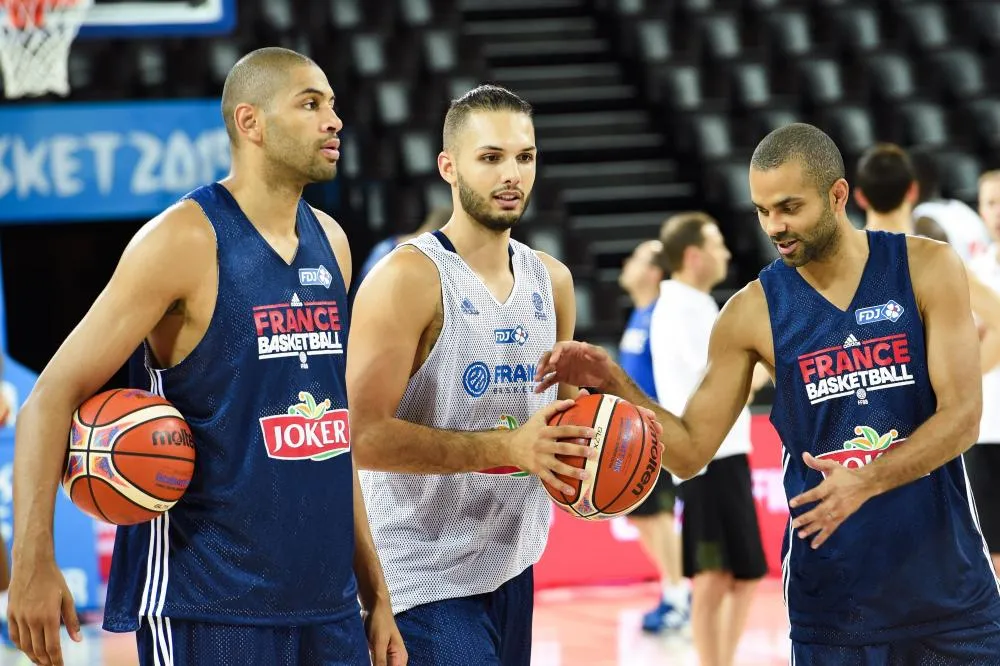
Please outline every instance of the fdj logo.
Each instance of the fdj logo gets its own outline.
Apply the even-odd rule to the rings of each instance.
[[[904,309],[901,305],[890,299],[886,304],[862,308],[855,311],[856,320],[857,324],[861,325],[883,321],[895,322],[902,316]]]
[[[533,390],[535,369],[534,364],[501,364],[491,368],[482,362],[473,362],[466,367],[462,377],[463,388],[470,396],[477,398],[485,394],[492,387],[493,394],[510,393],[529,393]]]
[[[299,278],[301,286],[322,286],[328,288],[332,285],[332,274],[321,264],[318,268],[303,268],[299,269]]]
[[[508,344],[515,343],[520,346],[524,344],[528,339],[529,335],[527,330],[523,326],[519,325],[514,328],[508,329],[495,329],[495,342],[498,344]]]

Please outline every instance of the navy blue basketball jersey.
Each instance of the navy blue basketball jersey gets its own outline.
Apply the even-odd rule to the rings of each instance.
[[[906,439],[936,411],[936,398],[929,379],[923,323],[912,292],[905,235],[868,231],[869,256],[852,303],[842,312],[811,287],[796,270],[776,261],[759,274],[768,305],[773,338],[777,389],[771,417],[783,446],[784,489],[789,499],[822,483],[822,474],[803,464],[803,451],[857,469],[895,448],[894,455],[906,455]],[[868,501],[816,550],[787,527],[783,547],[783,583],[793,642],[853,645],[882,643],[982,624],[1000,615],[1000,594],[982,535],[961,456],[928,475]],[[811,509],[812,505],[792,511],[792,518]]]
[[[656,303],[655,302],[646,307],[633,309],[619,345],[619,362],[622,368],[637,385],[649,396],[656,400],[656,389],[654,380],[652,360],[649,340],[651,316]]]
[[[104,626],[111,631],[134,631],[143,617],[152,624],[173,619],[227,624],[298,625],[334,622],[358,611],[352,562],[354,550],[353,475],[345,381],[345,356],[348,321],[344,281],[327,236],[307,203],[300,201],[296,221],[299,244],[291,265],[285,262],[255,229],[226,188],[216,182],[186,195],[199,205],[215,230],[219,271],[217,301],[208,329],[194,350],[176,366],[159,370],[147,350],[143,367],[146,383],[136,386],[164,396],[180,410],[192,430],[196,448],[194,475],[184,496],[171,510],[147,524],[118,528],[107,597]]]

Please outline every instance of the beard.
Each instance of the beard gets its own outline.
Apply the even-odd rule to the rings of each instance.
[[[309,142],[297,141],[284,132],[284,127],[276,131],[272,130],[267,151],[271,169],[274,176],[283,180],[292,177],[297,180],[309,183],[317,183],[333,180],[337,174],[337,162],[330,162],[320,151],[322,147],[331,137],[318,142]]]
[[[839,243],[839,226],[836,216],[828,203],[819,219],[814,226],[813,230],[806,236],[787,233],[769,237],[774,244],[794,240],[800,242],[798,247],[791,255],[782,255],[781,258],[785,265],[796,268],[801,267],[812,261],[821,260],[829,256],[837,247]]]
[[[487,198],[480,195],[467,184],[460,175],[456,174],[458,183],[460,204],[463,210],[474,220],[482,226],[492,231],[501,232],[509,230],[518,223],[527,207],[529,196],[522,196],[520,208],[512,211],[495,211],[491,208],[493,193]]]

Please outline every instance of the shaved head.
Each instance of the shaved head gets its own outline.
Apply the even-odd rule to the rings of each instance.
[[[751,167],[761,171],[770,171],[794,160],[801,164],[807,177],[821,193],[826,194],[836,181],[845,177],[845,167],[841,153],[831,138],[817,127],[803,123],[794,123],[777,129],[768,134],[758,145],[751,158]]]
[[[533,114],[533,110],[530,104],[506,88],[489,84],[483,84],[466,93],[461,97],[452,101],[445,119],[443,131],[443,146],[446,151],[456,151],[458,142],[457,138],[465,126],[470,115],[474,112],[507,112],[524,114],[530,118]]]
[[[222,96],[222,110],[226,129],[232,144],[236,146],[239,135],[234,118],[235,108],[240,104],[249,104],[259,108],[268,109],[276,93],[288,84],[288,71],[294,67],[306,65],[316,66],[315,62],[306,56],[288,49],[277,47],[268,47],[253,51],[242,58],[233,66],[225,80]]]

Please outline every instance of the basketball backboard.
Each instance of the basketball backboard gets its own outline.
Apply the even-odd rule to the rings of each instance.
[[[89,11],[79,34],[80,38],[143,37],[226,34],[234,29],[236,22],[236,0],[93,0],[93,5]]]

